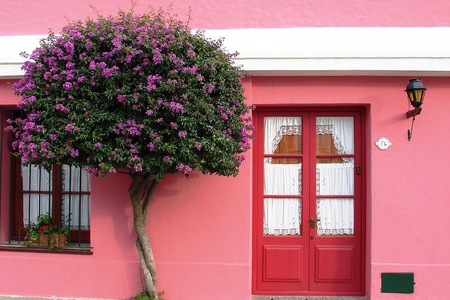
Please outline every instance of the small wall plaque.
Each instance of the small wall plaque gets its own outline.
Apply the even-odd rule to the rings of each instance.
[[[376,143],[376,146],[381,150],[387,150],[392,144],[387,138],[383,137],[379,139],[378,139]]]

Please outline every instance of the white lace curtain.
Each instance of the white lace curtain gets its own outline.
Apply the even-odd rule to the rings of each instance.
[[[353,234],[354,230],[353,220],[354,220],[353,198],[317,198],[316,202],[317,224],[317,235],[324,235]],[[354,178],[353,163],[333,163],[331,164],[318,164],[316,168],[316,191],[317,195],[353,195],[354,189]]]
[[[62,190],[66,192],[73,192],[76,194],[63,194],[62,196],[64,216],[70,216],[70,221],[71,227],[75,229],[88,230],[90,225],[90,195],[76,192],[90,192],[90,177],[86,170],[76,167],[71,167],[63,164],[62,168],[63,172],[62,183]]]
[[[264,234],[273,235],[300,235],[302,204],[299,198],[264,198]],[[317,217],[317,231],[317,235],[353,234],[353,198],[318,198],[316,205]],[[316,195],[353,195],[353,158],[345,158],[344,163],[328,164],[317,164],[316,187]],[[271,159],[266,159],[264,165],[264,195],[300,195],[302,187],[301,172],[302,168],[301,164],[271,164]],[[317,117],[316,122],[316,134],[332,134],[334,145],[340,154],[354,154],[354,130],[352,117]],[[302,135],[301,117],[265,117],[265,128],[264,154],[273,154],[284,135]]]
[[[286,195],[286,198],[264,198],[264,234],[273,235],[300,235],[300,229],[302,210],[301,200],[298,198],[288,198],[289,195],[301,195],[301,164],[271,164],[271,159],[266,159],[264,169],[264,195]],[[273,154],[277,148],[284,135],[301,135],[301,125],[302,119],[299,117],[270,117],[265,119],[265,125],[264,154]]]
[[[302,208],[300,199],[287,197],[285,198],[264,198],[264,233],[271,235],[300,235],[301,213]],[[265,195],[301,195],[301,164],[265,164],[264,191]]]
[[[62,191],[76,193],[74,194],[63,194],[61,197],[64,217],[70,216],[70,224],[73,229],[89,229],[90,223],[90,196],[77,193],[78,192],[90,192],[90,179],[88,173],[80,168],[62,165]],[[23,219],[25,224],[36,223],[38,215],[50,212],[52,208],[52,173],[38,166],[29,165],[27,166],[22,166],[23,192]],[[33,193],[33,191],[38,191],[41,193]]]

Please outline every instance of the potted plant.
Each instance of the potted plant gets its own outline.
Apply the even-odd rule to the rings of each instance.
[[[27,231],[26,240],[28,245],[34,245],[47,247],[51,249],[67,245],[67,237],[69,233],[69,226],[64,224],[68,222],[63,222],[60,226],[54,222],[53,218],[48,213],[40,214],[37,218],[37,223],[30,223],[27,227],[28,233]]]

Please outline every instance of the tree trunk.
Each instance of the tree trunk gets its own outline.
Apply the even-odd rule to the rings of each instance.
[[[137,236],[136,245],[140,260],[145,289],[146,293],[155,300],[159,299],[157,290],[156,289],[156,268],[153,253],[147,232],[145,228],[147,220],[148,210],[152,197],[156,189],[158,182],[157,180],[153,180],[150,175],[146,174],[141,175],[133,175],[131,185],[129,189],[129,194],[133,209],[134,225]]]

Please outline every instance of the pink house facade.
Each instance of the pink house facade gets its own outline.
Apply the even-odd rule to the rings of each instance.
[[[150,2],[154,7],[172,5],[181,19],[191,10],[191,28],[207,30],[206,35],[216,38],[224,37],[226,49],[241,53],[235,62],[253,75],[244,81],[248,104],[254,104],[255,138],[237,177],[227,178],[193,173],[187,181],[182,175],[167,176],[160,185],[150,208],[148,227],[158,270],[158,288],[167,300],[238,300],[299,299],[371,299],[448,299],[447,287],[450,277],[450,224],[449,139],[445,138],[449,129],[450,93],[450,5],[448,1],[435,0],[425,4],[421,1],[270,1],[159,1]],[[56,32],[70,20],[76,20],[95,15],[90,4],[104,16],[129,7],[129,1],[19,1],[6,0],[0,12],[0,110],[1,114],[0,265],[0,296],[51,297],[85,299],[127,299],[142,291],[130,203],[128,197],[129,177],[117,173],[105,179],[90,177],[90,201],[85,214],[89,216],[87,248],[68,251],[37,251],[16,242],[14,198],[14,164],[8,152],[10,138],[3,128],[18,100],[9,85],[22,76],[20,51],[33,51],[50,27]],[[411,78],[420,78],[427,89],[421,114],[416,116],[413,129],[412,118],[407,119],[406,112],[412,109],[404,89]],[[143,12],[150,3],[140,0],[134,10]],[[281,202],[281,215],[289,214],[289,221],[276,219]],[[338,225],[327,225],[326,219],[336,216]]]

